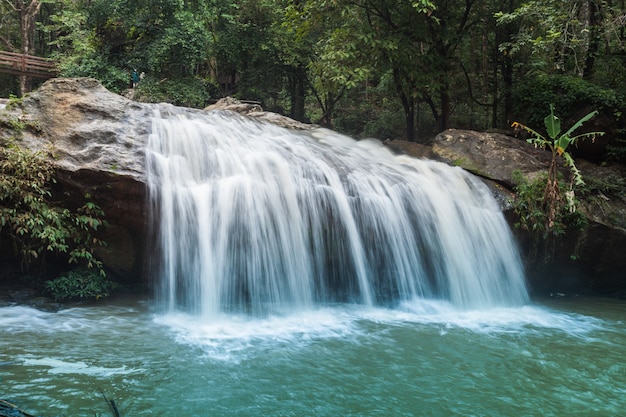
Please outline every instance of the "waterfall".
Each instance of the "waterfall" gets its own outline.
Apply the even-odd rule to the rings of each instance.
[[[241,312],[257,315],[311,308],[327,303],[357,303],[367,305],[389,305],[417,298],[444,299],[459,308],[468,309],[525,304],[528,298],[520,257],[502,213],[487,187],[465,171],[436,162],[394,155],[378,141],[352,139],[324,129],[296,132],[226,112],[191,112],[161,105],[154,119],[147,152],[148,180],[155,234],[154,241],[159,300],[172,310],[183,310],[209,318],[222,313]]]

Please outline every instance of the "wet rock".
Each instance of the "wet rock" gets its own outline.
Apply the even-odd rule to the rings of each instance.
[[[263,110],[259,102],[243,102],[239,100],[232,97],[224,97],[217,101],[216,103],[206,107],[204,110],[206,111],[219,110],[225,110],[247,115],[254,112],[262,112]]]
[[[383,141],[384,144],[395,152],[405,154],[417,158],[434,159],[434,156],[431,145],[420,144],[415,142],[411,142],[402,140],[388,140]]]
[[[511,187],[517,185],[513,173],[518,171],[528,178],[533,178],[548,170],[551,159],[551,155],[547,152],[537,148],[523,140],[497,133],[491,133],[463,130],[449,129],[436,136],[432,145],[432,152],[435,157],[452,165],[461,167],[477,175]]]
[[[25,300],[21,303],[28,306],[42,311],[54,313],[64,308],[64,305],[56,302],[49,298],[40,296],[41,297],[36,297]]]
[[[38,292],[30,288],[23,288],[19,289],[8,291],[8,298],[13,301],[20,302],[36,297],[38,294]]]
[[[316,125],[303,123],[282,115],[276,113],[263,111],[263,110],[259,103],[253,102],[243,102],[231,97],[227,97],[219,100],[214,104],[209,106],[204,109],[205,111],[222,110],[230,111],[246,115],[250,117],[286,128],[296,130],[306,130],[316,128]]]

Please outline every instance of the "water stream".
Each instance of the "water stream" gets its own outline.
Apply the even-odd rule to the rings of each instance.
[[[519,256],[505,220],[486,186],[462,170],[436,162],[396,156],[376,141],[357,141],[323,129],[299,133],[220,112],[188,115],[173,107],[162,107],[154,122],[148,153],[149,181],[156,223],[160,298],[170,311],[183,310],[197,313],[208,319],[219,314],[244,311],[256,315],[310,308],[321,303],[349,302],[367,305],[387,305],[416,298],[445,299],[460,308],[481,308],[524,304],[528,300]]]

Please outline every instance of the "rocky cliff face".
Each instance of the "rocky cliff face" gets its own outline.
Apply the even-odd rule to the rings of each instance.
[[[144,238],[146,227],[144,149],[151,127],[150,117],[152,111],[149,106],[136,103],[108,91],[94,79],[54,79],[45,83],[40,89],[26,97],[21,105],[6,109],[4,117],[19,121],[27,127],[18,134],[20,144],[33,150],[46,150],[57,167],[57,191],[71,207],[73,200],[82,201],[86,193],[103,209],[111,226],[105,230],[103,238],[110,244],[98,254],[111,273],[128,281],[135,279],[143,273]],[[4,131],[5,136],[15,132]]]
[[[58,170],[58,190],[71,205],[71,199],[80,200],[86,192],[103,209],[110,224],[103,237],[110,246],[99,254],[109,271],[119,279],[128,282],[146,282],[146,237],[148,233],[147,204],[144,150],[151,131],[151,119],[155,105],[141,104],[109,92],[93,79],[53,79],[23,100],[23,106],[2,110],[0,116],[18,120],[28,127],[20,133],[22,145],[34,149],[47,149]],[[557,258],[548,264],[529,256],[527,260],[532,286],[541,293],[593,290],[604,291],[617,291],[626,287],[626,260],[622,254],[626,241],[626,203],[612,196],[598,195],[583,206],[592,223],[586,232],[564,242]],[[463,168],[491,182],[504,208],[515,182],[511,172],[518,170],[531,177],[545,170],[549,163],[549,155],[520,140],[503,135],[457,130],[449,130],[439,135],[431,146],[426,147],[399,141],[388,142],[389,147],[415,156],[435,158]],[[244,104],[231,100],[225,100],[210,108],[235,111],[295,129],[304,129],[308,126],[277,115],[265,113],[257,106]],[[614,181],[625,181],[621,168],[603,168],[582,162],[578,163],[585,176],[614,177]],[[574,262],[569,257],[575,247],[582,258]],[[13,133],[0,130],[0,136]]]

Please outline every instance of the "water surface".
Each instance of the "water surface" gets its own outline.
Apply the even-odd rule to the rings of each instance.
[[[228,314],[210,321],[183,314],[156,314],[147,303],[130,300],[47,313],[21,306],[0,307],[0,362],[14,361],[18,363],[0,366],[0,397],[38,416],[110,415],[101,393],[116,401],[123,416],[178,415],[203,416],[621,416],[626,408],[626,365],[623,360],[626,343],[625,302],[599,299],[548,300],[543,305],[461,312],[440,301],[409,301],[395,309],[373,308],[342,304],[258,319]]]

